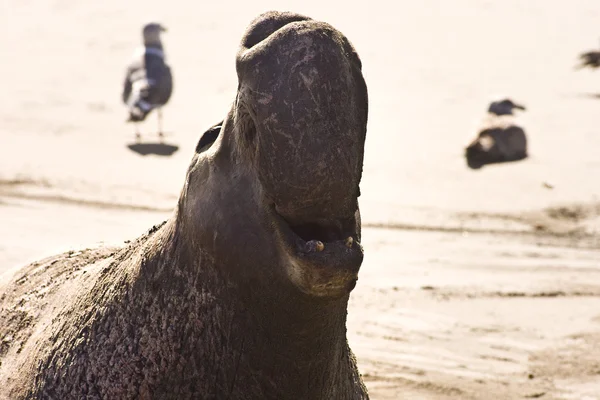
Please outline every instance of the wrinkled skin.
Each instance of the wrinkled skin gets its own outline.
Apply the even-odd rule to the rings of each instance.
[[[465,155],[468,166],[473,169],[477,169],[487,164],[515,161],[521,160],[527,157],[527,141],[525,133],[522,128],[514,125],[504,127],[498,127],[488,128],[481,131],[476,139],[466,148]]]
[[[174,217],[122,249],[91,249],[78,254],[63,254],[28,266],[3,290],[0,321],[0,392],[7,398],[106,399],[368,399],[347,342],[345,324],[349,294],[355,286],[363,255],[360,243],[360,221],[357,201],[367,123],[367,94],[358,56],[346,38],[329,25],[292,13],[265,13],[256,19],[245,34],[237,59],[239,86],[236,100],[223,122],[208,130],[191,163]]]

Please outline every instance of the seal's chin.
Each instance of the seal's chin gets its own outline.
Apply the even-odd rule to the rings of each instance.
[[[290,279],[300,290],[309,295],[320,297],[338,297],[346,295],[355,287],[363,257],[363,249],[359,242],[359,236],[356,215],[345,219],[319,220],[307,223],[295,224],[276,212],[274,206],[273,217],[276,222],[277,232],[285,250],[287,272]]]

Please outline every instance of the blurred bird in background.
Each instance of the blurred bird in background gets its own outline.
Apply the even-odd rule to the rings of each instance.
[[[488,108],[488,113],[495,116],[499,116],[514,115],[513,111],[516,109],[523,111],[527,109],[522,105],[514,103],[511,99],[504,99],[503,100],[491,102]]]
[[[173,88],[173,82],[171,70],[166,61],[163,46],[161,40],[161,33],[166,32],[166,28],[154,21],[145,25],[142,30],[143,46],[137,49],[132,60],[127,69],[122,95],[123,102],[128,106],[129,114],[127,121],[135,123],[137,139],[141,137],[138,124],[143,121],[152,110],[157,109],[158,123],[158,137],[163,137],[161,108],[169,101]]]
[[[587,67],[594,69],[600,67],[600,50],[596,50],[594,51],[590,51],[580,54],[579,58],[581,63],[575,68],[580,69]]]

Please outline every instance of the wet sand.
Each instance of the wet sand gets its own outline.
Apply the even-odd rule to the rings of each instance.
[[[141,1],[86,5],[67,0],[48,2],[36,1],[0,6],[0,34],[11,39],[0,42],[5,80],[0,109],[0,280],[26,263],[60,251],[98,244],[117,244],[135,237],[168,216],[175,204],[199,134],[224,117],[236,90],[234,55],[243,30],[252,18],[266,9],[294,10],[331,23],[348,35],[361,56],[371,101],[361,200],[365,261],[349,307],[348,336],[373,399],[600,399],[600,195],[598,150],[600,137],[600,72],[573,70],[578,53],[597,46],[600,5],[595,1],[457,1],[451,3],[431,0],[392,7],[381,1],[351,7],[342,3],[305,2],[299,5],[261,1],[250,4],[201,6],[178,2],[148,4],[141,16],[135,12]],[[176,86],[172,101],[165,110],[166,141],[180,148],[170,157],[136,154],[126,147],[133,142],[133,128],[124,123],[125,111],[118,101],[124,66],[138,38],[138,28],[148,18],[159,18],[170,28],[165,43]],[[468,170],[462,152],[482,122],[487,103],[498,95],[509,95],[529,108],[517,120],[530,138],[530,157],[525,161]],[[155,115],[141,128],[147,133],[155,131]]]

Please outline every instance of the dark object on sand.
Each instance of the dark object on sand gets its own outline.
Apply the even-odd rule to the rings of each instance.
[[[480,132],[477,138],[466,148],[465,155],[468,166],[473,169],[477,169],[487,164],[515,161],[521,160],[527,157],[527,139],[524,131],[520,126],[511,125],[506,127],[494,127],[485,129]]]
[[[549,189],[554,189],[554,185],[550,183],[546,182],[543,182],[542,185],[544,188]]]
[[[132,61],[128,67],[123,87],[122,100],[128,106],[129,112],[128,122],[136,123],[136,133],[139,137],[138,123],[145,120],[146,116],[153,110],[157,109],[158,125],[158,134],[162,137],[162,114],[161,109],[170,99],[173,89],[173,82],[171,70],[166,61],[163,47],[160,36],[166,30],[162,25],[153,22],[145,25],[142,32],[143,40],[143,48],[137,49]]]
[[[330,25],[297,14],[269,12],[258,17],[247,30],[236,58],[239,83],[236,99],[220,127],[209,130],[200,140],[199,152],[193,156],[177,206],[171,218],[123,248],[97,248],[59,255],[34,263],[19,271],[0,296],[0,398],[21,399],[353,399],[369,398],[346,339],[346,319],[349,294],[355,286],[363,257],[360,217],[357,198],[362,171],[368,109],[367,91],[358,55],[346,37]]]
[[[591,52],[582,53],[579,58],[580,58],[581,63],[579,64],[577,68],[579,69],[583,68],[588,67],[595,69],[600,67],[600,51],[589,51]]]
[[[492,114],[496,116],[500,116],[513,115],[513,111],[516,109],[525,111],[527,109],[523,105],[515,104],[512,100],[508,99],[502,99],[504,100],[497,101],[490,103],[488,109],[488,113]]]
[[[581,69],[587,67],[594,69],[600,67],[600,50],[594,50],[583,53],[579,55],[580,64],[576,66],[576,69]]]

